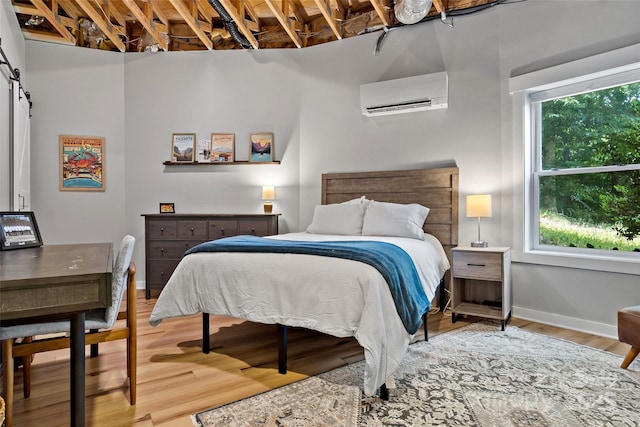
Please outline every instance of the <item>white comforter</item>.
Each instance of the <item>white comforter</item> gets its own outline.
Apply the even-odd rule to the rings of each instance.
[[[355,337],[364,350],[365,360],[364,391],[370,396],[384,383],[393,387],[393,375],[403,356],[412,337],[405,329],[396,311],[389,288],[381,274],[372,266],[357,261],[303,254],[243,253],[214,253],[195,253],[183,258],[160,294],[149,321],[152,326],[157,326],[163,319],[191,315],[202,312],[246,319],[255,322],[307,328],[338,337]],[[276,239],[299,240],[377,240],[392,243],[404,249],[413,260],[429,300],[433,300],[436,288],[445,272],[450,266],[442,247],[435,237],[426,234],[424,241],[415,239],[387,237],[320,235],[305,233],[291,233],[269,237]]]

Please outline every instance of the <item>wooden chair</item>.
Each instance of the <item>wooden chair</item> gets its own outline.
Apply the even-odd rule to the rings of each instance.
[[[618,331],[619,341],[620,341],[632,346],[625,358],[621,365],[621,368],[626,369],[633,361],[640,352],[640,305],[623,308],[618,311]]]
[[[85,343],[91,346],[91,357],[98,356],[98,343],[123,339],[127,339],[127,374],[129,386],[130,404],[136,404],[137,353],[136,302],[135,264],[131,261],[135,240],[133,236],[125,236],[121,242],[112,273],[112,305],[104,309],[91,311],[86,314],[85,323],[86,330]],[[3,361],[23,357],[23,372],[24,398],[29,397],[31,388],[31,364],[32,356],[37,353],[68,348],[70,347],[70,339],[68,335],[70,328],[70,321],[49,322],[5,327],[0,328],[0,337],[3,347]],[[11,426],[10,416],[12,412],[14,375],[12,367],[13,363],[3,363],[3,382],[5,397],[7,427]],[[126,311],[119,312],[126,288]],[[123,327],[115,327],[116,320],[125,320]],[[51,336],[51,334],[67,334],[64,336]]]

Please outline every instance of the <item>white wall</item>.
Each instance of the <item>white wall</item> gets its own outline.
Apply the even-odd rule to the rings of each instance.
[[[127,190],[126,163],[129,148],[125,144],[125,127],[124,58],[123,54],[46,43],[27,41],[27,60],[30,83],[29,88],[33,95],[32,124],[31,138],[32,146],[32,202],[44,243],[51,244],[82,242],[113,242],[117,248],[125,231],[125,207]],[[106,153],[104,172],[106,187],[105,192],[79,192],[59,191],[59,135],[97,136],[105,138]]]
[[[34,160],[34,207],[52,217],[42,228],[49,242],[115,239],[125,231],[139,238],[134,256],[140,279],[144,279],[143,220],[140,214],[157,212],[159,202],[174,202],[178,212],[261,212],[259,186],[267,182],[276,185],[276,211],[281,213],[281,232],[305,229],[320,198],[320,174],[327,172],[400,169],[456,163],[460,168],[460,212],[464,212],[464,195],[477,192],[494,193],[494,217],[483,221],[482,236],[493,245],[513,245],[522,230],[516,213],[521,194],[511,97],[506,84],[512,74],[640,41],[639,27],[640,1],[613,1],[533,0],[501,5],[480,13],[454,18],[454,30],[436,21],[390,31],[378,57],[372,54],[380,32],[300,50],[220,51],[190,53],[120,54],[27,42],[27,63],[32,92],[38,101],[31,132],[38,158]],[[639,275],[608,273],[572,268],[513,263],[514,314],[609,335],[615,332],[615,313],[620,306],[640,303]],[[445,70],[449,73],[449,109],[367,119],[359,113],[359,84]],[[162,166],[169,158],[172,132],[196,132],[199,139],[213,132],[235,132],[238,159],[248,155],[248,133],[259,131],[274,131],[277,165]],[[57,190],[57,137],[60,132],[107,136],[107,193],[62,193]],[[476,222],[460,215],[460,245],[475,238]],[[95,227],[87,227],[87,216]]]
[[[9,210],[11,205],[10,172],[11,159],[10,154],[10,95],[9,91],[11,74],[8,65],[4,64],[0,66],[0,211]],[[25,90],[29,90],[26,77],[25,56],[25,43],[20,30],[19,24],[11,3],[6,1],[0,1],[0,33],[1,47],[12,67],[21,70],[21,82]]]

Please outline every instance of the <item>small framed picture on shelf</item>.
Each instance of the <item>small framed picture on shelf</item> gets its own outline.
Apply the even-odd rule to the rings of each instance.
[[[234,155],[235,135],[232,133],[211,133],[211,152],[210,161],[213,163],[233,163],[235,159]]]
[[[254,133],[250,134],[250,145],[249,162],[273,162],[274,146],[274,137],[273,133],[264,132],[262,133]]]
[[[198,140],[197,145],[196,161],[199,163],[206,163],[210,162],[211,156],[211,141],[202,139],[203,140]]]
[[[172,149],[171,160],[174,162],[194,162],[195,159],[196,133],[174,133],[172,137]]]
[[[42,246],[43,243],[40,234],[35,217],[35,212],[25,211],[19,212],[0,212],[0,250],[7,250]]]
[[[159,206],[159,210],[161,214],[164,214],[175,213],[175,207],[174,203],[160,203]]]

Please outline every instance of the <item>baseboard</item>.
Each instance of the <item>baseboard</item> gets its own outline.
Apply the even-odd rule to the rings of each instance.
[[[146,283],[145,281],[137,280],[136,283],[136,290],[145,290],[146,288]]]
[[[522,319],[559,327],[609,338],[617,339],[617,325],[612,325],[576,318],[550,313],[518,307],[514,306],[512,310],[512,316]]]

